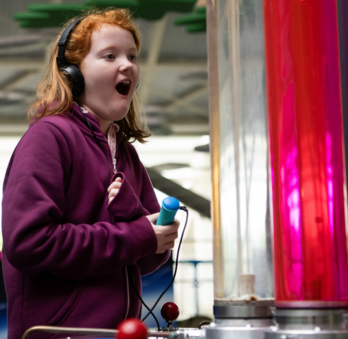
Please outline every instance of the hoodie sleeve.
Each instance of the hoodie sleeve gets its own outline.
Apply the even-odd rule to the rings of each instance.
[[[3,237],[3,251],[9,263],[25,274],[33,276],[46,272],[59,277],[69,279],[83,279],[112,274],[124,267],[137,263],[141,258],[150,257],[155,253],[157,246],[156,238],[151,225],[140,209],[133,214],[131,220],[119,220],[114,223],[106,221],[96,221],[92,223],[75,223],[74,219],[81,220],[81,216],[68,217],[66,213],[67,207],[66,193],[70,183],[74,165],[70,148],[70,143],[56,126],[46,123],[44,128],[37,127],[44,122],[37,122],[21,140],[13,156],[5,178],[3,201],[2,223]],[[90,199],[87,193],[76,189],[77,198]],[[80,212],[88,214],[88,210]],[[75,204],[73,200],[68,204]]]

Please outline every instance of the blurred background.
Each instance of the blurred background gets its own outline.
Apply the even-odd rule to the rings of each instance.
[[[134,144],[140,157],[148,171],[160,202],[168,195],[176,197],[189,208],[190,216],[180,253],[178,273],[174,286],[174,302],[178,304],[180,311],[179,321],[188,321],[193,317],[212,318],[213,290],[212,247],[212,226],[210,218],[210,204],[211,194],[209,140],[207,71],[207,53],[205,28],[195,29],[190,33],[185,25],[174,25],[185,15],[169,8],[161,17],[155,20],[135,19],[142,34],[142,46],[139,62],[141,70],[140,83],[137,91],[143,104],[147,123],[152,135],[146,144]],[[85,0],[0,0],[1,9],[0,14],[0,180],[2,184],[8,162],[12,153],[21,137],[28,129],[27,108],[34,97],[37,85],[47,63],[49,47],[59,32],[59,27],[23,28],[23,21],[18,20],[18,13],[27,13],[29,7],[39,3],[50,6],[70,4],[83,5]],[[190,12],[195,13],[199,7],[204,7],[204,2],[187,1],[192,4]],[[183,225],[186,215],[179,211],[178,217]],[[175,259],[177,246],[173,252]],[[175,0],[169,1],[175,5]],[[199,326],[196,322],[192,326]]]

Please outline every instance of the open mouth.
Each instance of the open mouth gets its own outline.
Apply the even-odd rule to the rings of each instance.
[[[130,85],[131,85],[130,81],[123,81],[119,83],[115,87],[117,91],[122,95],[127,95],[130,89]]]

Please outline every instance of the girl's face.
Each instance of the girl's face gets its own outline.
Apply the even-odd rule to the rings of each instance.
[[[92,33],[92,42],[90,51],[81,63],[80,69],[84,77],[85,85],[84,91],[79,98],[80,105],[98,118],[103,132],[105,135],[110,124],[114,121],[120,120],[125,117],[129,109],[132,98],[138,82],[140,71],[137,61],[137,49],[132,35],[129,31],[114,25],[104,24],[99,31]]]

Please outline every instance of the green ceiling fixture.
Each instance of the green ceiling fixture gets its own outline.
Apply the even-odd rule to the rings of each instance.
[[[206,32],[206,8],[207,7],[203,6],[201,7],[197,7],[195,12],[191,14],[185,15],[175,20],[174,23],[176,25],[186,25],[186,31],[189,33]]]
[[[191,12],[197,0],[133,0],[129,1],[125,0],[86,0],[84,4],[102,9],[106,8],[110,6],[114,6],[120,8],[129,8],[133,14],[134,18],[141,18],[149,20],[158,20],[162,18],[166,12],[170,12],[171,11],[185,13]]]
[[[27,12],[22,12],[14,14],[14,19],[19,22],[20,27],[25,28],[36,28],[59,27],[61,26],[71,18],[80,14],[84,11],[95,8],[102,9],[110,7],[125,8],[129,8],[135,18],[141,18],[149,20],[156,20],[161,19],[166,12],[177,12],[186,13],[191,12],[197,0],[86,0],[83,5],[69,4],[54,4],[50,3],[42,4],[33,4],[28,6]]]
[[[14,19],[19,22],[20,27],[25,28],[38,28],[57,27],[61,26],[71,18],[78,15],[82,13],[82,11],[90,9],[89,7],[84,5],[68,4],[32,4],[28,6],[27,12],[22,12],[14,14]]]

